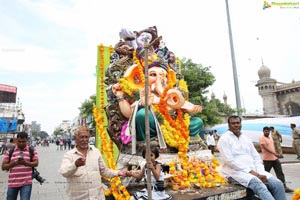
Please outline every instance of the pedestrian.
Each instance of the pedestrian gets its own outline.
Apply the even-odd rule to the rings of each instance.
[[[215,139],[213,133],[215,132],[211,131],[210,131],[208,136],[207,137],[206,141],[208,146],[208,149],[210,149],[212,154],[214,155],[215,148],[216,144]]]
[[[20,200],[29,200],[31,195],[32,185],[32,167],[38,167],[38,157],[36,149],[34,147],[34,153],[31,161],[30,157],[29,148],[27,141],[28,136],[26,132],[19,132],[17,135],[17,143],[11,156],[9,159],[9,154],[10,150],[7,150],[3,159],[2,166],[2,170],[9,170],[8,181],[7,200],[16,200],[19,192],[20,192]]]
[[[71,143],[71,149],[73,149],[74,148],[76,143],[75,142],[74,138],[72,138]]]
[[[68,150],[72,149],[71,148],[71,140],[70,136],[67,140]]]
[[[9,142],[6,147],[8,148],[6,149],[9,149],[15,146],[14,141],[13,143],[13,138],[10,138]]]
[[[278,132],[280,131],[276,130],[273,126],[270,126],[271,134],[272,138],[274,142],[275,151],[279,154],[279,158],[284,158],[283,155],[281,144],[282,142],[282,135]]]
[[[286,186],[285,176],[282,169],[281,163],[278,158],[280,157],[280,154],[279,154],[275,151],[274,142],[272,137],[270,137],[269,138],[270,134],[271,127],[264,127],[263,130],[263,135],[259,138],[259,142],[261,149],[262,153],[262,157],[265,171],[270,172],[273,167],[274,170],[277,178],[281,180],[284,185],[285,189],[285,192],[289,193],[294,191]]]
[[[151,171],[151,184],[152,190],[151,188],[152,194],[152,199],[155,200],[165,200],[172,199],[172,196],[166,193],[165,194],[164,178],[161,163],[157,162],[156,160],[159,156],[159,151],[157,147],[150,147],[150,151],[151,161],[145,164],[145,166],[137,173],[133,172],[129,172],[128,175],[138,179],[140,179],[146,175],[146,171],[149,170]],[[141,190],[134,193],[134,197],[137,199],[148,199],[148,192],[147,188],[145,188]],[[142,152],[143,159],[144,157],[145,159],[146,152],[146,148],[144,148]]]
[[[2,139],[0,139],[0,155],[4,154],[2,152],[3,145],[4,143]]]
[[[57,150],[59,150],[59,139],[57,138],[55,142],[57,147]]]
[[[37,140],[33,139],[31,145],[31,146],[36,147],[36,141]]]
[[[67,139],[65,138],[64,137],[63,142],[64,150],[66,150],[67,143]]]
[[[66,152],[63,158],[59,171],[67,180],[67,193],[70,200],[86,200],[90,199],[97,200],[101,200],[105,199],[101,178],[103,176],[109,178],[120,176],[127,176],[127,171],[112,170],[106,166],[101,155],[99,150],[93,146],[89,146],[89,139],[90,135],[88,127],[83,126],[79,126],[76,130],[74,135],[76,143],[76,147],[73,149]]]
[[[228,124],[229,130],[222,135],[219,140],[217,146],[220,153],[220,157],[223,162],[222,167],[222,171],[225,176],[230,180],[234,180],[240,184],[252,190],[254,194],[258,196],[260,199],[269,200],[286,200],[285,190],[282,182],[264,169],[260,155],[257,152],[251,139],[248,138],[241,130],[241,117],[234,115],[228,118]]]
[[[218,140],[219,140],[220,136],[217,131],[216,129],[214,131],[213,129],[213,134],[216,144]]]
[[[60,137],[59,142],[60,150],[63,150],[63,141]]]
[[[4,154],[7,149],[7,138],[5,137],[4,136],[3,140],[1,152],[1,154]]]
[[[296,124],[292,123],[291,122],[290,126],[292,130],[292,135],[293,141],[292,146],[293,144],[293,149],[297,155],[297,158],[296,159],[300,160],[300,140],[299,129],[296,128]]]

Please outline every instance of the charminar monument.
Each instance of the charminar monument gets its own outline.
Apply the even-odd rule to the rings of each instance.
[[[271,78],[271,70],[263,64],[258,71],[259,80],[255,86],[259,88],[258,89],[259,94],[262,98],[263,102],[263,109],[264,115],[300,115],[300,81],[294,81],[294,80],[290,83],[285,83],[279,82],[275,79]]]

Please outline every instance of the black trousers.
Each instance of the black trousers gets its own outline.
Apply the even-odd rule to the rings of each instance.
[[[265,170],[265,171],[270,172],[273,167],[274,170],[277,178],[281,180],[285,187],[286,185],[285,180],[285,176],[282,170],[282,167],[280,162],[279,159],[275,159],[277,160],[271,161],[264,160],[263,162]]]
[[[210,145],[209,144],[208,149],[210,149],[212,154],[214,154],[215,146],[214,145]]]

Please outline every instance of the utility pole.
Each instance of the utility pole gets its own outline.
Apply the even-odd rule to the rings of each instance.
[[[230,42],[231,56],[233,72],[234,83],[235,91],[236,102],[237,112],[238,116],[242,117],[241,106],[240,94],[239,89],[239,85],[238,81],[236,65],[234,49],[232,34],[231,25],[230,15],[229,11],[228,0],[225,0],[226,4],[227,24],[228,23],[229,38]]]

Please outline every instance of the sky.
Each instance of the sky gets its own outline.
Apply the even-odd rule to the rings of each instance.
[[[154,25],[158,28],[158,35],[162,36],[167,46],[180,58],[190,58],[195,63],[210,67],[217,81],[209,89],[209,99],[212,92],[220,99],[226,94],[228,98],[228,104],[235,108],[236,104],[233,78],[225,0],[200,1],[192,0],[181,1],[177,0],[169,1],[154,0],[150,1],[136,0],[127,1],[117,0],[102,1],[96,0],[54,0],[50,1],[36,0],[18,0],[6,1],[2,0],[0,4],[0,83],[18,87],[17,96],[22,104],[23,111],[25,115],[25,124],[35,121],[41,125],[41,129],[51,134],[58,125],[64,120],[72,120],[79,115],[79,108],[83,102],[95,93],[96,82],[95,71],[97,56],[97,45],[102,44],[107,46],[114,45],[118,42],[120,28],[127,28],[133,31],[138,31]],[[288,83],[299,80],[300,68],[300,8],[273,6],[263,10],[264,0],[229,0],[230,16],[242,108],[246,109],[247,113],[262,113],[262,100],[255,85],[259,78],[257,73],[263,62],[271,71],[271,77],[280,82]],[[276,1],[272,2],[299,2],[297,1]]]

